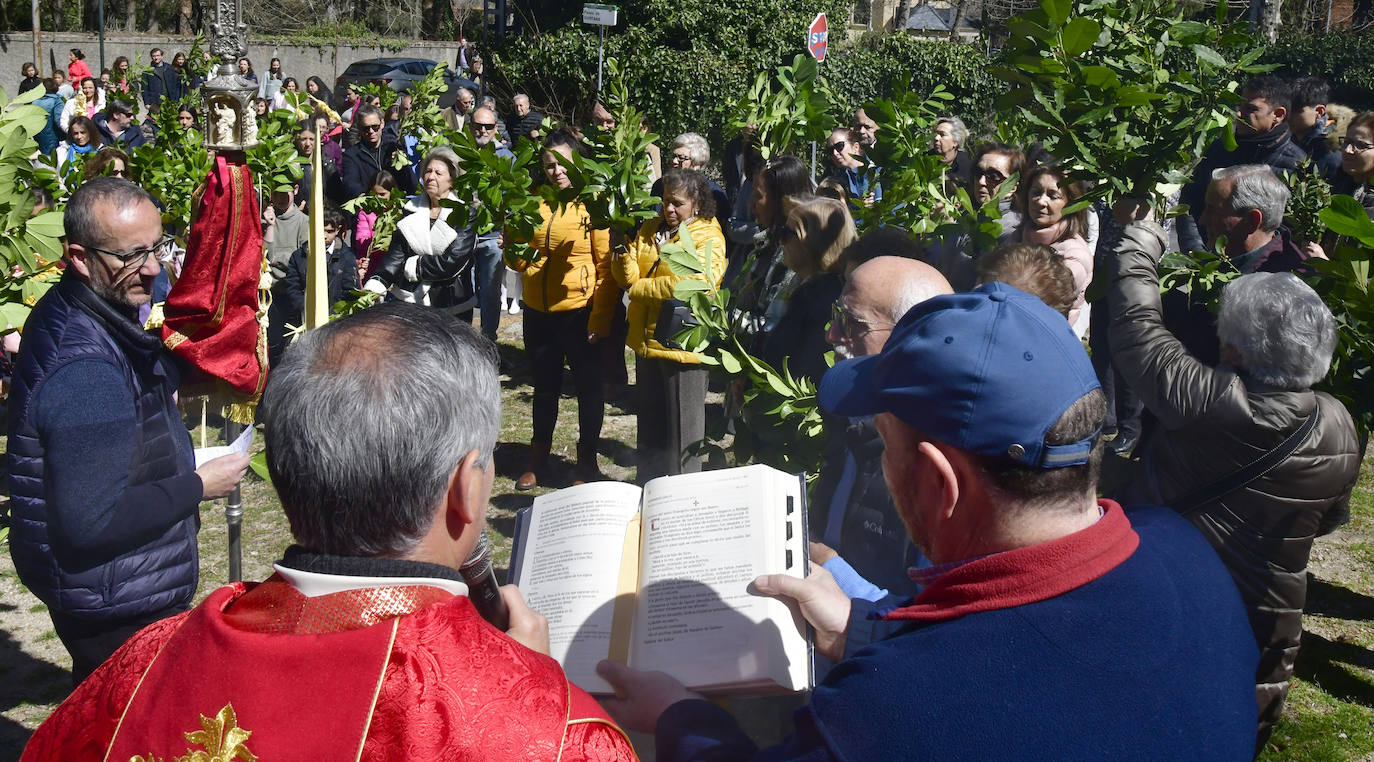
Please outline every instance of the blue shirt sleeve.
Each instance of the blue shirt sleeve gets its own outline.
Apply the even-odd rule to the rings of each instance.
[[[59,367],[42,383],[33,402],[35,423],[44,449],[44,486],[54,544],[101,557],[113,556],[150,541],[197,510],[204,487],[193,469],[169,478],[132,487],[128,484],[135,455],[135,397],[120,369],[105,359],[82,359]]]
[[[859,599],[867,601],[878,601],[890,595],[889,591],[878,587],[864,578],[844,559],[838,555],[821,564],[834,578],[841,589],[850,599]]]

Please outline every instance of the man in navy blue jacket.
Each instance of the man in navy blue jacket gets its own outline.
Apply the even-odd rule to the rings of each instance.
[[[1105,402],[1088,357],[1062,316],[1037,299],[1000,282],[970,292],[930,298],[907,313],[878,355],[845,361],[826,373],[819,391],[823,406],[838,416],[872,415],[884,442],[884,474],[907,532],[936,566],[913,572],[923,590],[905,601],[851,602],[822,569],[805,578],[767,575],[754,581],[758,592],[794,600],[816,631],[816,648],[838,664],[795,716],[796,730],[782,745],[759,752],[727,713],[662,673],[641,672],[603,661],[599,671],[618,691],[607,707],[624,728],[657,731],[657,759],[1081,759],[1085,758],[1251,760],[1257,709],[1251,682],[1258,655],[1238,593],[1206,539],[1167,508],[1124,509],[1096,496]],[[861,627],[884,636],[859,649],[846,648]]]
[[[74,683],[79,683],[143,626],[183,610],[190,604],[198,582],[197,535],[201,500],[227,496],[246,470],[249,456],[234,454],[211,460],[196,469],[189,436],[173,398],[182,373],[156,335],[145,332],[137,320],[138,308],[149,301],[160,266],[158,258],[172,243],[162,232],[160,213],[147,192],[125,179],[102,177],[88,180],[72,196],[65,211],[68,265],[59,283],[40,299],[25,326],[9,402],[8,465],[14,519],[10,544],[15,566],[24,584],[47,605],[57,634],[72,655]]]

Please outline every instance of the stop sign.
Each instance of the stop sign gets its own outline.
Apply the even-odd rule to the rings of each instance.
[[[828,40],[828,26],[825,12],[820,12],[811,23],[808,30],[807,49],[810,55],[818,61],[824,61],[827,52]]]

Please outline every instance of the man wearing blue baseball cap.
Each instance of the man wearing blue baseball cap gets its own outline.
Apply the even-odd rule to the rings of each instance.
[[[819,393],[824,408],[842,416],[874,415],[885,445],[884,475],[908,534],[936,566],[914,572],[923,588],[914,598],[870,604],[847,599],[823,569],[804,579],[770,574],[754,581],[758,592],[793,600],[815,630],[817,650],[838,663],[796,716],[796,732],[780,746],[759,752],[727,713],[665,676],[603,661],[600,672],[618,689],[608,708],[624,727],[657,732],[657,759],[892,759],[1087,758],[1249,760],[1253,752],[1256,707],[1251,680],[1258,655],[1240,599],[1221,562],[1198,532],[1166,508],[1133,509],[1095,498],[1105,403],[1086,353],[1063,317],[1033,297],[999,282],[971,292],[931,298],[905,314],[878,355],[842,362],[825,374]],[[859,627],[883,627],[886,637],[848,654],[847,637]]]

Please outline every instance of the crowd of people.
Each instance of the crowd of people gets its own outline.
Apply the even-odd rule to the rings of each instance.
[[[307,744],[300,716],[335,717],[332,756],[627,758],[634,754],[619,727],[656,733],[660,759],[745,759],[760,753],[727,712],[666,675],[601,664],[617,695],[598,706],[549,661],[547,626],[508,585],[509,638],[479,619],[457,572],[482,534],[500,418],[496,329],[517,299],[532,390],[530,449],[515,489],[598,481],[606,400],[625,396],[633,352],[638,480],[702,469],[690,445],[705,437],[709,377],[698,356],[676,344],[689,312],[673,293],[684,276],[664,262],[665,247],[693,242],[707,288],[730,287],[753,353],[818,385],[829,445],[809,507],[811,576],[761,576],[756,592],[793,601],[814,632],[824,676],[786,741],[758,758],[789,759],[1135,755],[1153,758],[1244,759],[1262,748],[1282,710],[1300,643],[1308,554],[1316,537],[1342,525],[1366,445],[1343,405],[1313,387],[1326,376],[1337,344],[1335,318],[1305,279],[1337,241],[1295,241],[1286,226],[1289,172],[1316,172],[1374,214],[1374,117],[1330,104],[1325,82],[1260,76],[1243,85],[1235,148],[1212,145],[1180,195],[1192,211],[1168,226],[1140,199],[1064,213],[1085,192],[1044,149],[977,139],[958,116],[936,120],[929,140],[950,185],[986,204],[1007,181],[997,246],[857,223],[884,193],[867,155],[886,136],[861,108],[825,142],[821,175],[795,155],[762,157],[747,129],[713,158],[709,140],[692,131],[673,137],[651,161],[657,215],[630,235],[595,227],[585,206],[543,204],[534,236],[478,231],[449,216],[462,163],[448,146],[418,157],[413,136],[401,134],[406,98],[385,113],[365,98],[336,100],[316,76],[305,85],[324,105],[296,128],[301,162],[320,144],[330,302],[361,288],[383,303],[287,342],[304,304],[309,186],[263,198],[263,236],[272,285],[271,374],[261,412],[269,466],[295,541],[266,583],[222,589],[188,613],[196,583],[195,504],[227,493],[247,465],[239,455],[193,467],[175,411],[176,367],[139,329],[173,245],[133,170],[91,172],[67,202],[67,270],[24,328],[10,400],[10,486],[16,521],[10,544],[22,579],[49,607],[59,636],[73,655],[76,692],[35,735],[25,759],[80,758],[180,739],[155,692],[173,688],[200,712],[242,717],[257,754]],[[65,161],[143,140],[118,62],[106,87],[73,49],[69,84],[43,78],[53,140],[39,147]],[[576,124],[552,130],[520,93],[503,122],[494,97],[462,89],[443,121],[501,157],[519,140],[541,148],[532,183],[571,188],[566,162],[587,147]],[[1175,238],[1185,251],[1219,245],[1241,275],[1225,287],[1219,312],[1160,286],[1160,259]],[[559,474],[551,459],[565,368],[572,373],[578,408],[575,469]],[[189,82],[181,53],[165,66],[156,49],[141,101],[154,110]],[[375,246],[376,214],[340,207],[367,194],[408,197],[388,246]],[[614,128],[614,116],[593,101],[587,122]],[[1110,485],[1099,480],[1106,457],[1128,476]],[[458,64],[480,75],[480,57],[465,44]],[[275,59],[263,79],[295,87]]]

